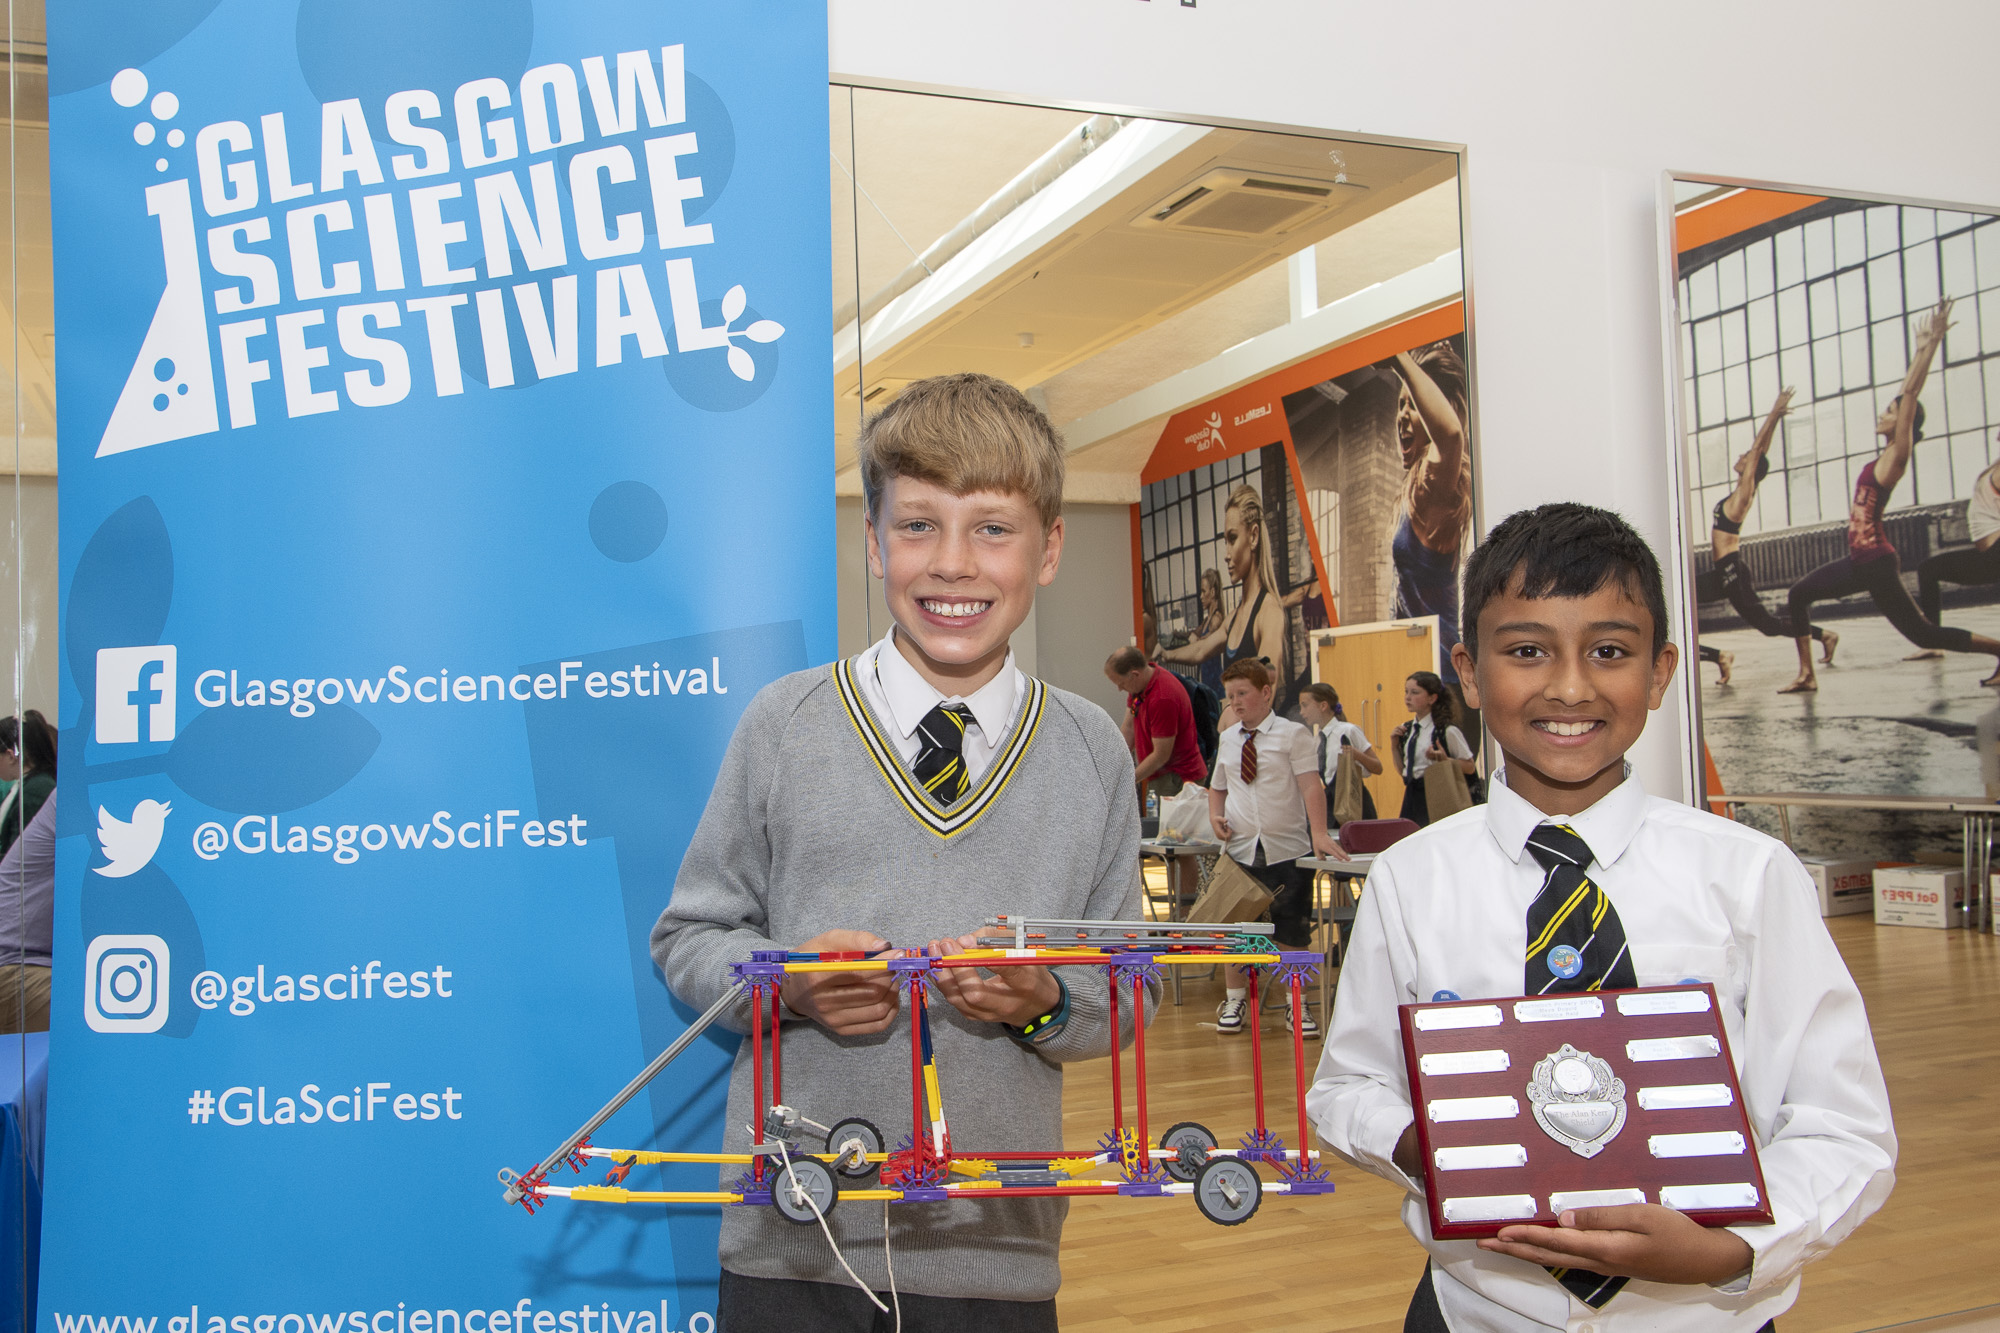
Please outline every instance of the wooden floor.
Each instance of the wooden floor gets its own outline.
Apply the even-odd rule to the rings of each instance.
[[[1892,1097],[1901,1144],[1897,1189],[1885,1207],[1839,1249],[1807,1270],[1801,1300],[1779,1323],[1785,1333],[1852,1333],[1914,1324],[1924,1330],[2000,1328],[2000,1248],[1983,1222],[2000,1200],[2000,939],[1961,932],[1877,927],[1864,915],[1827,923],[1865,996]],[[1258,1214],[1244,1225],[1223,1229],[1203,1219],[1188,1200],[1075,1200],[1065,1234],[1060,1315],[1066,1333],[1239,1329],[1261,1333],[1332,1329],[1396,1333],[1425,1256],[1398,1219],[1400,1191],[1335,1159],[1336,1195],[1297,1200],[1267,1195]],[[1189,981],[1181,1008],[1165,1005],[1147,1040],[1154,1137],[1175,1119],[1199,1118],[1228,1142],[1251,1127],[1248,1035],[1223,1038],[1212,1029],[1220,982]],[[1065,1107],[1066,1143],[1094,1143],[1110,1123],[1108,1062],[1070,1068]],[[1266,1018],[1267,1117],[1289,1145],[1296,1137],[1288,1037],[1275,1011]]]

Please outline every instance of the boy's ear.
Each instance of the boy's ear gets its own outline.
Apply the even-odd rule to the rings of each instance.
[[[1656,710],[1661,707],[1667,689],[1679,661],[1677,646],[1670,642],[1665,644],[1655,658],[1648,705],[1649,710]]]
[[[1055,577],[1060,563],[1065,533],[1063,517],[1058,516],[1050,526],[1045,537],[1045,546],[1040,569],[1037,578],[1038,586],[1048,587]]]
[[[880,550],[878,534],[873,514],[864,511],[864,524],[866,563],[871,576],[878,580],[885,579],[885,568]]]
[[[1452,663],[1458,677],[1460,688],[1468,708],[1477,709],[1481,707],[1474,659],[1464,642],[1460,641],[1453,645],[1451,656]],[[1657,699],[1652,706],[1658,707]]]

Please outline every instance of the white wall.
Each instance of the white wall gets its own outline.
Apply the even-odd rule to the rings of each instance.
[[[1125,715],[1125,696],[1103,675],[1104,659],[1133,638],[1133,585],[1130,505],[1065,504],[1065,543],[1061,566],[1054,582],[1037,595],[1035,613],[1038,647],[1038,676],[1048,683],[1084,696],[1120,719]]]
[[[1663,169],[1967,202],[2000,203],[1990,62],[2000,43],[2000,6],[1968,0],[1907,6],[1842,0],[1683,0],[1679,3],[1366,4],[1335,0],[1030,0],[829,0],[833,74],[1017,96],[1460,143],[1469,148],[1467,249],[1485,518],[1558,497],[1619,508],[1663,551],[1679,523],[1669,485],[1657,221],[1659,178]],[[1652,791],[1684,793],[1685,698],[1664,709],[1633,756]]]

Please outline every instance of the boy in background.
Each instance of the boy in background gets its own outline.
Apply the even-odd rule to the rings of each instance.
[[[1274,941],[1283,949],[1302,950],[1311,946],[1312,871],[1295,863],[1299,858],[1314,855],[1349,860],[1326,827],[1326,791],[1318,770],[1315,739],[1303,726],[1273,712],[1274,676],[1262,660],[1242,657],[1225,668],[1222,676],[1227,703],[1239,720],[1222,734],[1208,794],[1211,825],[1232,859],[1273,893],[1270,909]],[[1258,1021],[1249,1011],[1247,975],[1243,968],[1226,966],[1225,998],[1218,1011],[1217,1028],[1223,1034],[1239,1033],[1246,1021]],[[1289,1023],[1309,1040],[1319,1038],[1319,1027],[1309,1002],[1289,1009]]]
[[[1414,1333],[1646,1329],[1669,1333],[1764,1329],[1797,1298],[1800,1267],[1838,1243],[1884,1202],[1892,1187],[1896,1146],[1888,1100],[1861,998],[1822,923],[1807,873],[1785,845],[1732,821],[1646,794],[1623,757],[1663,698],[1675,666],[1658,563],[1647,545],[1616,514],[1571,503],[1510,515],[1466,564],[1464,641],[1453,649],[1463,686],[1506,758],[1486,804],[1452,815],[1379,855],[1363,894],[1324,1054],[1307,1106],[1325,1139],[1341,1156],[1405,1188],[1404,1223],[1432,1256],[1405,1323]],[[1480,1242],[1436,1241],[1429,1232],[1396,1008],[1403,1003],[1684,983],[1713,983],[1759,1151],[1775,1225],[1709,1229],[1660,1204],[1571,1209],[1556,1227],[1513,1225]]]
[[[1059,919],[1135,919],[1140,911],[1133,764],[1117,727],[1100,707],[1024,675],[1008,644],[1059,567],[1064,448],[1043,414],[1007,383],[968,373],[917,382],[865,426],[860,437],[869,571],[882,580],[893,627],[858,657],[783,678],[762,689],[744,713],[651,944],[673,994],[696,1010],[710,1006],[732,983],[728,967],[760,949],[884,951],[893,942],[947,955],[971,946],[970,931],[995,912]],[[904,1330],[1053,1330],[1064,1199],[1028,1198],[840,1208],[824,1219],[841,1251],[875,1297],[849,1283],[822,1229],[790,1225],[769,1208],[724,1210],[719,1326],[733,1332],[866,1329],[894,1301]],[[1061,1064],[1110,1053],[1113,1036],[1102,978],[1030,968],[939,971],[929,1021],[954,1141],[983,1151],[1046,1150],[1061,1146]],[[819,1124],[866,1116],[894,1143],[909,1127],[909,1022],[895,978],[874,972],[789,976],[781,986],[787,1099]],[[725,1151],[747,1147],[752,1075],[747,1042],[737,1057],[728,1098]],[[747,1031],[747,1004],[732,1023]]]

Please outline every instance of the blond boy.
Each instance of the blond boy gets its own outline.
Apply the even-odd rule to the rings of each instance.
[[[1044,416],[1014,388],[984,375],[954,375],[917,382],[862,429],[868,568],[882,582],[893,628],[856,658],[779,679],[757,694],[739,725],[651,946],[672,991],[702,1009],[729,986],[729,965],[762,948],[960,950],[988,914],[1129,919],[1139,912],[1133,763],[1116,726],[1101,708],[1020,672],[1008,644],[1061,561],[1063,446]],[[1108,1053],[1112,1038],[1106,990],[1091,978],[1020,969],[940,972],[930,1021],[953,1143],[977,1151],[1053,1151],[1061,1146],[1061,1063]],[[1053,1330],[1064,1200],[1035,1198],[836,1209],[827,1219],[834,1239],[865,1285],[889,1299],[885,1225],[903,1329]],[[893,978],[847,973],[789,978],[783,987],[785,1097],[818,1123],[866,1116],[894,1143],[910,1133],[908,1017]],[[728,1210],[721,1235],[721,1326],[733,1332],[872,1328],[879,1310],[846,1276],[821,1229],[793,1226],[766,1208]],[[750,1071],[746,1046],[734,1069],[724,1139],[733,1148],[748,1142]]]

